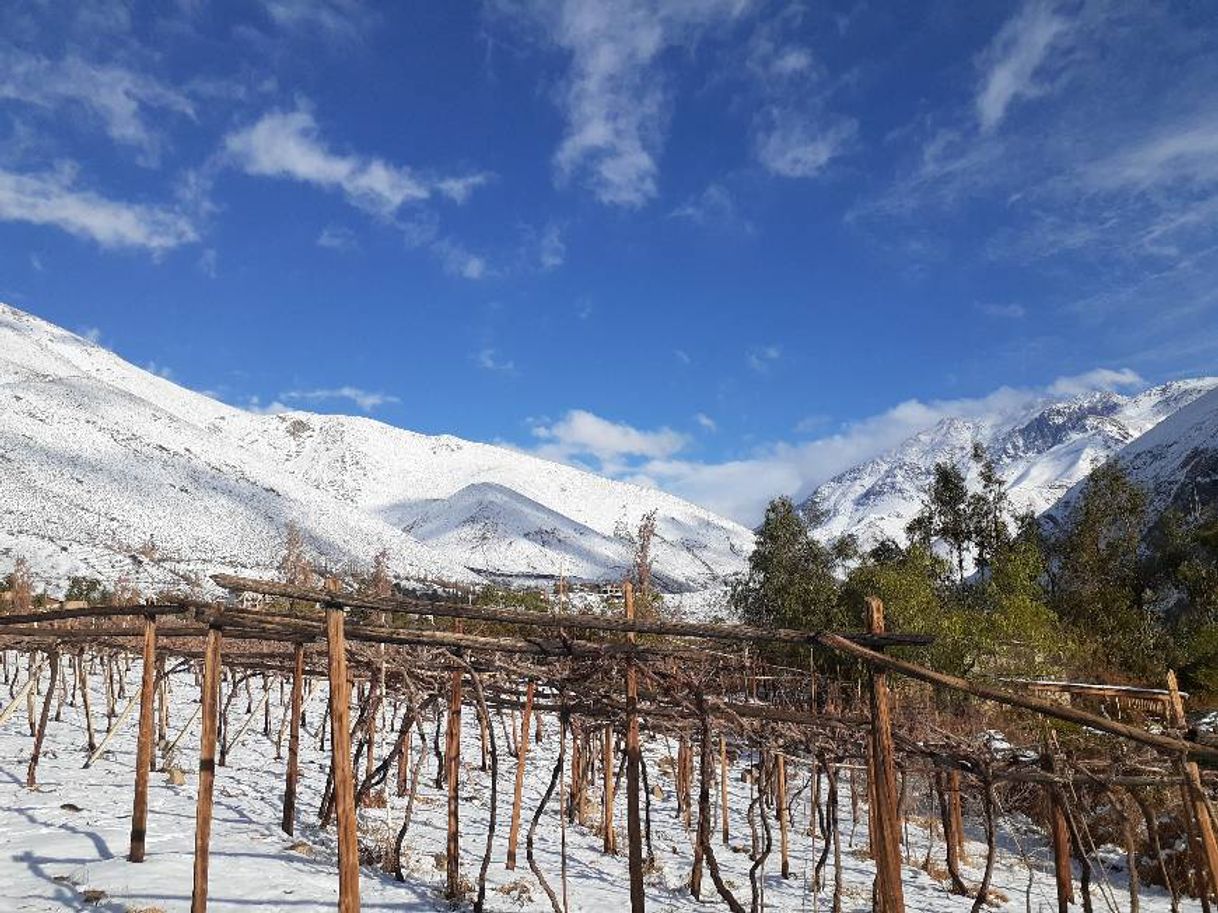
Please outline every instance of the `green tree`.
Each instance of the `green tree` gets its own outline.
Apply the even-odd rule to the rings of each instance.
[[[1154,614],[1146,611],[1146,582],[1139,549],[1146,513],[1146,495],[1134,484],[1115,459],[1092,471],[1080,497],[1067,519],[1065,535],[1059,539],[1054,604],[1060,618],[1074,628],[1080,639],[1092,645],[1092,667],[1105,665],[1134,673],[1161,671],[1165,646],[1162,628]]]
[[[968,489],[964,475],[958,467],[951,463],[941,462],[935,464],[932,481],[920,512],[906,528],[910,538],[928,549],[936,539],[946,544],[954,557],[959,580],[964,581],[966,556],[973,537],[973,517]]]
[[[1009,522],[1010,504],[1004,479],[998,472],[984,445],[977,441],[972,452],[972,460],[977,470],[979,488],[968,496],[968,521],[970,537],[976,549],[976,564],[983,577],[990,567],[996,554],[1011,541]]]
[[[799,513],[789,498],[781,497],[769,503],[746,574],[732,589],[731,602],[746,623],[759,626],[813,629],[837,627],[842,619],[838,603],[837,559],[833,550],[812,537],[808,529],[819,521],[814,511],[811,517]]]

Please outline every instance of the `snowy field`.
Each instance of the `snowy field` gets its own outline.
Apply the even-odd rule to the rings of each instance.
[[[100,910],[121,913],[188,910],[191,892],[198,739],[197,723],[181,742],[174,762],[187,771],[184,785],[173,785],[164,771],[151,775],[147,861],[138,865],[126,861],[132,800],[135,714],[95,766],[83,770],[85,733],[81,710],[64,704],[61,721],[50,721],[35,791],[24,786],[32,743],[24,706],[0,728],[0,911]],[[334,831],[320,832],[315,823],[330,756],[317,750],[317,727],[323,718],[324,688],[316,688],[306,704],[307,727],[301,738],[301,783],[295,839],[279,830],[285,761],[275,759],[274,739],[279,730],[278,687],[272,686],[272,739],[263,736],[261,711],[217,773],[209,910],[235,913],[256,910],[310,913],[336,909],[337,883]],[[405,884],[368,866],[362,870],[361,893],[363,910],[450,910],[444,898],[445,793],[432,789],[435,759],[429,748],[405,851]],[[724,906],[706,873],[701,905],[685,889],[692,861],[691,838],[677,815],[668,757],[677,747],[657,738],[644,744],[651,785],[663,794],[651,806],[656,865],[646,878],[648,909],[662,912]],[[514,767],[500,731],[499,822],[488,882],[487,910],[547,911],[550,905],[525,860],[525,832],[550,776],[557,745],[557,721],[546,717],[544,742],[530,749],[518,867],[511,873],[504,866]],[[603,856],[600,836],[579,825],[566,829],[569,909],[618,912],[629,908],[623,783],[616,815],[622,857]],[[779,911],[831,910],[832,855],[826,872],[829,889],[817,895],[806,881],[821,847],[807,836],[808,770],[792,759],[787,774],[795,812],[791,835],[791,878],[784,880],[779,873],[778,827],[773,828],[774,849],[764,868],[764,908]],[[1057,909],[1046,849],[1033,828],[1002,820],[994,908],[1038,913]],[[489,775],[479,771],[480,751],[475,711],[465,708],[462,801],[462,875],[475,883],[484,847],[489,806]],[[874,866],[866,857],[866,810],[863,804],[855,826],[844,775],[841,782],[843,910],[869,910]],[[716,854],[730,887],[749,908],[749,787],[737,765],[729,779],[731,848],[720,845],[718,819],[713,830]],[[902,869],[909,911],[968,911],[973,900],[949,895],[944,886],[914,865]],[[537,830],[537,861],[556,892],[560,889],[560,834],[556,794]],[[170,735],[174,737],[196,708],[198,691],[191,673],[172,677]],[[1092,893],[1096,910],[1129,910],[1124,876],[1116,870],[1097,875]],[[369,843],[400,824],[406,799],[393,798],[389,807],[361,811],[361,835]],[[980,880],[985,846],[969,841],[965,879],[973,886]],[[1170,909],[1163,891],[1143,889],[1140,908],[1149,913]],[[911,859],[922,860],[928,835],[914,820],[909,829]],[[234,735],[245,721],[245,695],[234,701],[230,724]],[[98,689],[91,702],[100,738],[105,726],[103,694]],[[138,689],[139,661],[134,662],[127,678],[128,694]],[[942,840],[937,839],[933,859],[941,868]],[[1194,901],[1183,901],[1180,909],[1200,909]],[[1035,863],[1030,874],[1020,854]],[[718,786],[712,793],[717,818]]]

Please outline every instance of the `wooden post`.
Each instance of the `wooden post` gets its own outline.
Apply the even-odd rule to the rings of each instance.
[[[603,731],[603,755],[602,759],[603,801],[603,852],[616,855],[616,835],[614,827],[614,780],[615,774],[613,754],[614,733],[611,725],[606,725]]]
[[[1194,849],[1199,869],[1204,875],[1201,891],[1218,897],[1218,840],[1200,777],[1198,764],[1194,761],[1182,760],[1181,765],[1198,841]],[[1178,688],[1177,678],[1173,669],[1166,674],[1174,725],[1183,730],[1187,724],[1183,704]]]
[[[331,749],[334,785],[334,800],[337,813],[339,870],[339,913],[358,913],[360,908],[358,840],[350,738],[349,711],[350,692],[347,677],[344,612],[341,606],[326,605],[328,667],[330,694]],[[326,587],[333,591],[337,586],[337,581],[331,577]]]
[[[628,865],[632,913],[643,913],[645,906],[643,875],[642,829],[640,815],[640,782],[641,748],[638,715],[638,694],[637,673],[634,656],[627,658],[626,673],[626,704],[627,726],[626,740],[627,780],[627,815]],[[635,617],[633,586],[628,580],[624,585],[625,610],[627,620],[633,621]],[[631,632],[627,635],[629,643],[636,643],[635,633]]]
[[[729,814],[728,791],[728,772],[726,742],[724,735],[719,736],[720,784],[722,840],[724,846],[729,845]]]
[[[49,654],[50,678],[43,702],[27,772],[27,787],[32,788],[36,785],[36,771],[48,721],[51,704],[54,698],[59,670],[59,659],[58,652],[52,648]]]
[[[874,773],[874,819],[877,831],[872,838],[876,865],[878,894],[883,913],[904,913],[905,909],[901,879],[900,837],[897,817],[897,796],[887,673],[873,666],[870,672],[872,729],[871,734],[871,756]],[[867,597],[867,631],[873,634],[884,634],[885,628],[883,604],[877,597]]]
[[[137,743],[135,781],[130,839],[129,861],[140,864],[145,859],[149,775],[153,764],[154,720],[154,702],[156,686],[156,657],[157,623],[155,614],[148,614],[145,618],[138,736]]]
[[[294,826],[296,795],[299,766],[299,750],[301,715],[303,698],[304,658],[304,644],[296,643],[294,650],[294,665],[289,718],[289,742],[282,821],[282,830],[289,835],[294,835]]]
[[[200,742],[199,780],[197,801],[194,867],[191,913],[205,913],[207,906],[210,834],[211,830],[215,770],[222,631],[214,626],[209,628],[204,651],[201,703],[202,727]]]
[[[525,774],[525,767],[529,742],[530,722],[536,684],[530,680],[527,684],[520,731],[520,736],[517,740],[517,766],[514,784],[514,795],[511,821],[509,833],[506,866],[507,870],[514,870],[516,866],[516,858]]]
[[[965,852],[964,833],[960,781],[960,772],[954,769],[948,772],[949,802],[949,808],[952,838],[954,842],[957,856],[960,860],[967,861]]]
[[[96,737],[92,719],[87,668],[87,664],[83,652],[76,657],[83,712],[86,725],[86,750],[91,753],[96,749]]]
[[[446,896],[450,901],[460,897],[460,850],[459,827],[461,706],[463,694],[462,672],[458,670],[452,673],[448,722],[446,734],[445,763],[447,770],[447,799]],[[461,626],[458,619],[457,628]]]
[[[776,761],[777,765],[776,802],[780,834],[781,875],[784,880],[790,878],[789,847],[789,828],[787,802],[787,786],[785,756],[779,751]]]

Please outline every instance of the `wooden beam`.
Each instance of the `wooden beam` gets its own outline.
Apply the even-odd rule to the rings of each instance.
[[[464,620],[571,630],[578,629],[702,638],[741,642],[749,641],[799,644],[807,645],[816,641],[817,632],[757,627],[677,622],[648,622],[622,619],[590,614],[567,614],[555,615],[517,610],[473,607],[462,604],[391,598],[377,598],[334,593],[271,581],[216,574],[211,577],[216,584],[233,592],[248,592],[318,603],[348,606],[409,615],[460,618]],[[934,639],[923,635],[905,634],[875,636],[867,632],[838,635],[862,644],[877,646],[913,646],[930,644]]]
[[[1041,715],[1122,737],[1173,755],[1181,754],[1218,765],[1218,748],[1157,734],[1080,710],[1023,694],[1014,693],[929,669],[923,666],[884,655],[855,643],[837,634],[822,632],[814,636],[817,642],[862,660],[871,665],[940,687],[946,688],[998,703],[1033,711]]]
[[[148,808],[148,787],[150,771],[153,764],[154,716],[154,704],[156,681],[157,615],[148,613],[145,618],[139,722],[137,741],[135,780],[129,854],[128,859],[134,863],[142,863],[145,857]]]

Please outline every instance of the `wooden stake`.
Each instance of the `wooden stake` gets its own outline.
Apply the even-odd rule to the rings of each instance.
[[[728,792],[728,772],[726,742],[724,735],[719,736],[720,784],[721,814],[722,841],[724,846],[729,845],[729,815]]]
[[[50,678],[43,702],[27,772],[27,787],[32,788],[36,785],[36,771],[48,721],[51,704],[55,697],[57,680],[59,672],[59,656],[57,651],[53,649],[49,652]]]
[[[289,742],[282,822],[282,830],[289,835],[294,835],[294,826],[297,784],[299,768],[299,752],[301,712],[303,700],[304,644],[296,643],[294,653],[294,664],[290,711]]]
[[[454,671],[452,675],[448,721],[446,735],[445,764],[447,771],[447,799],[446,895],[449,900],[456,900],[460,895],[460,850],[459,827],[461,707],[463,692],[461,671]]]
[[[345,619],[342,607],[326,606],[329,687],[330,691],[329,712],[331,727],[331,748],[335,803],[338,824],[339,886],[339,913],[358,913],[360,908],[358,839],[354,792],[349,717],[349,692],[345,640]],[[337,589],[337,580],[327,580],[329,588]]]
[[[515,775],[513,804],[507,851],[506,866],[508,870],[515,870],[525,771],[529,741],[530,721],[535,690],[535,683],[530,680],[527,684],[520,731],[520,737],[517,741],[517,766]]]
[[[221,664],[222,631],[216,627],[210,627],[207,635],[204,656],[201,701],[202,729],[200,740],[199,778],[196,817],[195,849],[191,913],[205,913],[207,906],[209,859],[216,760],[217,718]]]
[[[603,758],[602,762],[603,798],[602,816],[604,833],[603,838],[603,852],[616,855],[616,834],[614,828],[614,774],[613,743],[614,735],[612,726],[606,726],[603,731]]]
[[[1181,766],[1199,841],[1195,849],[1198,867],[1205,875],[1201,890],[1218,897],[1218,840],[1196,761],[1182,760]],[[1182,700],[1178,688],[1177,678],[1173,669],[1167,672],[1167,681],[1174,724],[1183,730],[1187,724]]]
[[[96,737],[91,714],[91,705],[86,662],[84,657],[81,653],[76,658],[83,713],[85,718],[87,739],[86,750],[91,753],[96,749]]]
[[[876,861],[878,893],[883,913],[904,913],[905,909],[901,877],[900,837],[897,816],[897,795],[887,675],[881,668],[871,667],[871,756],[875,779],[874,787],[876,832],[872,840]],[[867,597],[867,631],[872,634],[883,634],[885,630],[883,603],[878,598]]]
[[[156,615],[145,615],[142,676],[141,682],[139,724],[137,743],[135,781],[130,839],[129,861],[140,864],[145,858],[148,805],[148,788],[149,776],[153,763],[154,718],[157,662],[156,658],[157,624]]]
[[[627,722],[626,745],[627,775],[627,816],[628,864],[632,913],[643,913],[645,906],[643,871],[642,831],[640,816],[640,778],[641,748],[638,715],[638,695],[637,672],[634,660],[632,656],[627,659],[626,674],[626,708]],[[633,586],[628,580],[624,585],[625,610],[627,620],[633,621],[635,616]],[[635,643],[635,635],[631,632],[627,637],[630,643]]]
[[[789,849],[789,827],[787,803],[787,786],[785,756],[781,752],[777,756],[777,790],[776,803],[780,834],[781,875],[784,880],[790,878]]]

